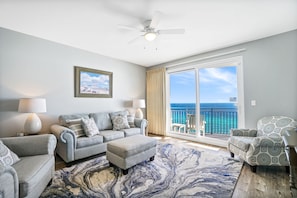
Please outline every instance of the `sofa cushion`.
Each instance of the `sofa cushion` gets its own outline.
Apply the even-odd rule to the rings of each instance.
[[[77,139],[77,144],[76,148],[81,148],[90,146],[103,143],[103,136],[97,135],[90,137],[82,137]]]
[[[87,118],[89,119],[82,118],[82,124],[85,134],[89,137],[93,137],[91,136],[98,135],[99,133],[99,131],[95,122],[93,118]]]
[[[254,139],[254,137],[247,137],[237,136],[234,136],[230,137],[228,141],[229,141],[229,143],[235,146],[241,150],[245,152],[247,152],[251,143]]]
[[[19,161],[20,160],[18,156],[5,145],[4,144],[0,139],[0,164],[5,165],[12,165]]]
[[[122,115],[122,116],[126,116],[130,113],[127,111],[116,111],[118,112],[114,112],[110,113],[110,117]]]
[[[87,118],[89,117],[88,114],[72,114],[68,115],[60,115],[58,119],[59,119],[59,121],[60,125],[68,127],[67,126],[67,122],[65,121],[70,120],[79,119],[83,118]]]
[[[138,135],[136,134],[140,135],[141,134],[140,129],[141,128],[131,128],[127,129],[123,129],[122,131],[124,131],[125,135],[125,137],[133,136],[134,135]]]
[[[19,181],[19,196],[21,197],[25,197],[31,193],[42,192],[50,180],[54,170],[50,170],[55,168],[54,167],[54,157],[50,155],[37,155],[35,156],[21,157],[21,160],[15,164],[13,166],[17,173]],[[40,183],[44,183],[41,186]],[[32,193],[31,196],[33,196]]]
[[[125,136],[123,131],[119,131],[105,130],[106,131],[102,131],[101,130],[100,135],[104,136],[103,137],[104,142],[108,142],[116,139],[124,138]]]
[[[112,122],[110,116],[110,115],[111,114],[107,113],[101,112],[103,113],[92,113],[90,114],[90,118],[93,118],[96,124],[98,129],[100,130],[98,131],[107,130],[112,130],[113,126],[112,127]]]

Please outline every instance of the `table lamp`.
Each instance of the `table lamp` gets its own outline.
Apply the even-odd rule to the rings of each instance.
[[[46,112],[46,100],[43,98],[23,98],[19,100],[19,103],[18,112],[25,113],[30,113],[25,122],[24,128],[24,132],[30,134],[36,134],[41,130],[42,126],[40,118],[35,114],[37,113],[41,113]]]
[[[141,109],[141,108],[145,108],[145,100],[143,99],[133,99],[133,107],[138,109],[136,110],[135,114],[135,118],[141,118],[142,120],[143,116],[143,113]]]

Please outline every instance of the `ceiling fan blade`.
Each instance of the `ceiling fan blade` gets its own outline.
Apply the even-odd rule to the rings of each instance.
[[[130,26],[122,25],[118,24],[117,27],[120,29],[133,30],[134,31],[135,30],[140,31],[138,28]]]
[[[141,36],[139,36],[129,41],[128,44],[132,44],[136,42],[141,39],[142,39],[143,34],[142,36],[141,34]]]
[[[158,33],[161,34],[184,34],[185,33],[185,29],[168,29],[166,30],[158,30]]]
[[[156,11],[153,16],[150,24],[149,27],[155,29],[159,23],[160,21],[161,16],[161,12],[157,11]]]

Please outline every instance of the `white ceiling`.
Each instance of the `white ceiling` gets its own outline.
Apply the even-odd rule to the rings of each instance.
[[[292,0],[0,0],[0,27],[6,28],[52,41],[63,44],[144,66],[150,66],[229,46],[297,29],[297,0]],[[163,14],[157,29],[183,28],[187,31],[182,35],[161,35],[153,42],[146,41],[142,38],[130,44],[127,43],[139,36],[139,32],[135,31],[119,29],[118,24],[138,27],[144,21],[151,18],[155,11],[159,11]]]

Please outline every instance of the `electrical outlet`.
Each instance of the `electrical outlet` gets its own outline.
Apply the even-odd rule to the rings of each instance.
[[[251,100],[251,106],[256,106],[256,100]]]

